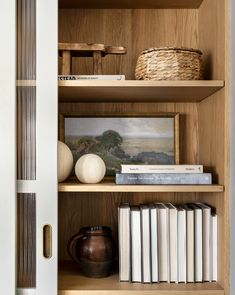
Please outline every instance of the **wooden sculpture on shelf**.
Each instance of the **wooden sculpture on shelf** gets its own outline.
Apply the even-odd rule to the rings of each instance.
[[[109,54],[116,55],[122,55],[127,53],[127,49],[122,46],[107,46],[103,44],[99,44],[75,43],[59,43],[59,53],[62,57],[62,61],[61,74],[64,75],[71,75],[72,57],[93,57],[93,75],[102,75],[102,58]]]

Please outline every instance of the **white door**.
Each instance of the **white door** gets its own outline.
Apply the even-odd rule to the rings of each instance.
[[[0,250],[0,278],[1,294],[27,294],[52,295],[57,294],[57,112],[57,26],[58,0],[12,0],[4,1],[0,0],[0,32],[1,40],[0,55],[2,60],[0,70],[0,129],[1,139],[0,162],[0,180],[1,184],[0,203],[0,231],[1,235]]]
[[[15,232],[16,228],[15,226],[16,216],[15,212],[16,202],[16,171],[15,166],[16,162],[15,155],[16,146],[15,141],[15,100],[16,86],[15,73],[16,69],[15,64],[15,32],[16,28],[15,11],[15,0],[1,1],[0,2],[0,34],[1,38],[0,55],[1,59],[0,66],[0,189],[1,187],[0,196],[0,262],[0,282],[1,294],[11,295],[15,294]]]

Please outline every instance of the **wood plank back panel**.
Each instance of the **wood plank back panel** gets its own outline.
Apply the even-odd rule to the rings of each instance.
[[[17,288],[36,288],[36,201],[35,194],[18,194],[17,199]]]
[[[229,142],[229,131],[228,126],[229,118],[227,114],[229,110],[228,83],[226,69],[229,62],[226,58],[225,51],[225,43],[226,39],[225,32],[225,13],[226,1],[212,0],[204,0],[199,10],[198,21],[199,19],[199,29],[198,34],[199,46],[204,54],[205,74],[206,78],[218,79],[219,78],[225,80],[225,88],[217,93],[198,104],[199,154],[199,161],[204,163],[211,168],[214,173],[215,179],[225,186],[225,194],[216,194],[216,199],[209,194],[201,195],[201,199],[215,206],[219,217],[218,238],[218,280],[225,290],[225,294],[229,294],[229,190],[229,173],[230,165],[228,160],[230,151]]]
[[[102,225],[110,226],[112,229],[114,238],[117,242],[117,216],[119,203],[128,202],[134,204],[160,202],[171,202],[175,203],[192,202],[198,200],[198,195],[194,193],[139,193],[66,193],[68,194],[63,193],[63,195],[59,194],[59,261],[70,259],[67,252],[67,245],[70,238],[79,231],[80,228],[85,226]]]
[[[203,53],[203,59],[205,67],[205,78],[212,79],[225,79],[225,1],[213,0],[204,0],[198,12],[198,44],[200,49]]]
[[[187,9],[177,10],[171,9],[167,10],[157,9],[159,10],[137,9],[73,9],[63,9],[59,11],[59,42],[74,42],[97,43],[103,43],[109,45],[122,45],[127,47],[127,55],[121,56],[105,56],[103,63],[103,74],[125,74],[127,79],[134,79],[134,74],[137,58],[141,51],[149,47],[182,46],[198,48],[198,37],[197,33],[198,13],[198,9]],[[93,67],[91,58],[77,58],[73,61],[72,74],[91,74]]]

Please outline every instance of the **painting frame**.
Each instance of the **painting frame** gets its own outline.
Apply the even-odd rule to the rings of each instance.
[[[150,113],[146,114],[132,113],[108,113],[107,115],[102,112],[102,113],[97,112],[93,113],[89,113],[89,115],[81,112],[82,113],[76,113],[76,115],[69,115],[60,113],[59,116],[59,132],[58,136],[60,141],[65,142],[65,119],[68,118],[173,118],[174,120],[174,157],[175,162],[174,164],[178,165],[180,162],[179,156],[180,154],[180,147],[179,142],[180,138],[179,134],[180,128],[179,129],[180,114],[178,113]]]

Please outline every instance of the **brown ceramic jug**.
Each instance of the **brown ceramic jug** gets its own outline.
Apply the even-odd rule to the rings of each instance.
[[[114,260],[115,252],[115,244],[113,239],[111,230],[109,227],[101,226],[94,227],[89,227],[81,228],[79,233],[72,237],[68,245],[68,250],[70,257],[78,263],[83,274],[89,277],[97,278],[101,278],[110,275],[112,268]]]

